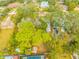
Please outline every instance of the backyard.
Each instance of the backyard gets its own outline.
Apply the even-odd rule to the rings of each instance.
[[[21,59],[79,59],[79,27],[79,0],[0,0],[0,59],[2,58],[5,59],[12,59],[19,55],[21,57],[16,59],[18,59],[23,58]],[[14,57],[11,56],[16,56]],[[36,57],[37,55],[37,58]]]

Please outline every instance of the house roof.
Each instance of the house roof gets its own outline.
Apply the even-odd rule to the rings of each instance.
[[[14,28],[14,24],[11,20],[9,16],[8,15],[7,19],[1,22],[1,29],[10,29]]]
[[[14,2],[16,3],[12,3],[7,6],[9,8],[15,8],[20,6],[22,4],[18,2]]]
[[[74,10],[79,11],[79,4],[78,6],[74,8]]]

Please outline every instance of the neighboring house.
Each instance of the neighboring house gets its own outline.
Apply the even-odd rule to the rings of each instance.
[[[13,29],[14,28],[14,24],[11,20],[9,15],[7,18],[7,19],[1,22],[1,29]]]
[[[76,11],[79,11],[79,5],[73,9]]]
[[[60,8],[60,10],[61,8],[64,12],[68,10],[68,6],[66,5],[64,5],[64,0],[59,0],[57,3],[57,4]]]
[[[17,2],[13,3],[12,3],[7,6],[9,8],[15,8],[21,6],[21,3]]]
[[[45,16],[49,13],[48,12],[44,12],[40,11],[39,13],[38,11],[39,16]]]
[[[41,8],[48,8],[49,6],[48,1],[42,1],[40,5]]]
[[[13,29],[14,28],[14,24],[12,20],[11,22],[11,16],[16,15],[16,10],[12,10],[14,11],[10,11],[8,14],[7,18],[3,21],[1,23],[1,29]]]
[[[58,4],[59,8],[63,11],[67,11],[68,10],[68,6],[67,6],[63,4]]]
[[[64,0],[60,0],[56,3],[63,4],[64,2]]]

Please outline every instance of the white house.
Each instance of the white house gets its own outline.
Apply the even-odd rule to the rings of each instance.
[[[48,1],[42,1],[40,5],[41,8],[45,8],[49,7]]]

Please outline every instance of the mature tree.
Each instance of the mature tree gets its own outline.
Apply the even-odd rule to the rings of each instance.
[[[79,0],[64,0],[64,4],[68,6],[68,10],[70,11],[74,10],[75,7],[79,4]]]
[[[17,43],[16,47],[17,46],[15,49],[18,48],[20,48],[21,52],[21,53],[25,53],[25,50],[28,48],[32,48],[34,46],[39,46],[37,45],[42,44],[49,41],[50,39],[51,41],[51,37],[48,35],[49,34],[45,32],[45,31],[41,29],[36,29],[32,22],[28,22],[25,21],[21,22],[18,26],[18,33],[17,31],[15,39]]]

